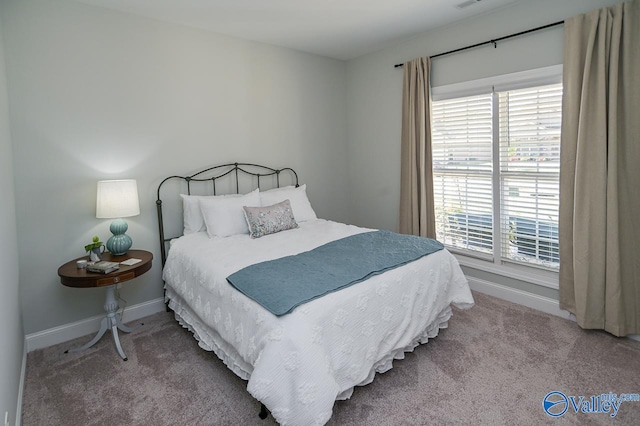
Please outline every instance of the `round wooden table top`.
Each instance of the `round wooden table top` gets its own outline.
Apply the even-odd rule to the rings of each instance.
[[[120,264],[119,269],[107,274],[96,273],[90,272],[83,268],[77,268],[76,262],[79,260],[89,260],[88,256],[83,256],[66,263],[57,270],[62,284],[66,286],[83,288],[108,286],[128,281],[145,273],[151,268],[153,256],[150,252],[143,250],[129,250],[126,254],[119,256],[112,256],[110,252],[105,252],[102,257],[102,261],[119,262],[132,258],[140,259],[142,261],[130,266]]]

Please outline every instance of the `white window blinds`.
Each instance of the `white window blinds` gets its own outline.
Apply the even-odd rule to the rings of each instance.
[[[499,102],[500,134],[499,142],[500,156],[501,193],[502,253],[503,258],[516,261],[554,267],[558,267],[558,232],[560,136],[562,99],[562,85],[553,85],[498,93]]]
[[[436,102],[432,106],[432,145],[435,207],[437,231],[437,238],[444,243],[451,246],[491,255],[493,251],[492,200],[492,94],[482,95]]]
[[[482,258],[523,263],[554,268],[558,268],[558,193],[562,85],[555,85],[497,92],[482,95],[434,101],[432,105],[432,132],[433,174],[437,238],[448,246]]]

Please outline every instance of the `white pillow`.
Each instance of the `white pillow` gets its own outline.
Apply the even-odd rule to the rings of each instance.
[[[306,184],[299,187],[291,186],[280,188],[276,188],[268,191],[260,192],[260,198],[263,206],[268,206],[276,204],[288,199],[290,200],[290,202],[296,222],[303,222],[317,219],[316,214],[311,206],[306,193]]]
[[[243,206],[256,207],[261,206],[260,196],[257,190],[239,197],[226,197],[202,198],[198,200],[208,235],[211,239],[216,236],[221,237],[225,237],[238,234],[248,234],[249,230],[244,213]]]
[[[206,231],[206,228],[198,200],[203,199],[237,198],[243,196],[243,194],[233,194],[213,196],[203,196],[180,194],[183,200],[183,235],[185,235],[193,233]],[[257,189],[252,192],[257,192]]]

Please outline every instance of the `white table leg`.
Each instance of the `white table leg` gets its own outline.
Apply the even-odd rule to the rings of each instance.
[[[119,339],[118,333],[118,329],[116,325],[114,325],[111,329],[114,342],[116,346],[116,349],[118,353],[123,359],[125,361],[129,360],[128,359],[123,350]]]
[[[100,329],[93,339],[86,344],[78,348],[71,349],[65,352],[78,352],[83,351],[91,347],[97,343],[105,333],[107,329],[111,329],[113,338],[118,354],[122,357],[125,362],[128,359],[122,348],[118,334],[118,329],[128,333],[134,330],[134,329],[123,324],[116,314],[119,307],[115,294],[115,285],[106,287],[106,297],[104,307],[106,314],[105,318],[102,320]]]
[[[70,353],[80,352],[85,350],[91,347],[98,342],[105,333],[107,329],[108,325],[108,318],[104,317],[101,322],[101,326],[98,332],[91,341],[80,347],[72,349],[67,350],[65,353],[69,352]]]
[[[141,326],[131,327],[126,325],[121,321],[120,317],[117,317],[116,320],[116,325],[118,329],[126,333],[129,333],[139,328]]]

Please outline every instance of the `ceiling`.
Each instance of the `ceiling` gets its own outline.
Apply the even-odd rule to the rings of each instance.
[[[351,59],[382,48],[394,41],[500,7],[519,0],[76,0],[83,3],[145,16],[163,21],[182,24],[231,36],[289,48],[343,60]],[[459,4],[468,4],[461,9]]]

